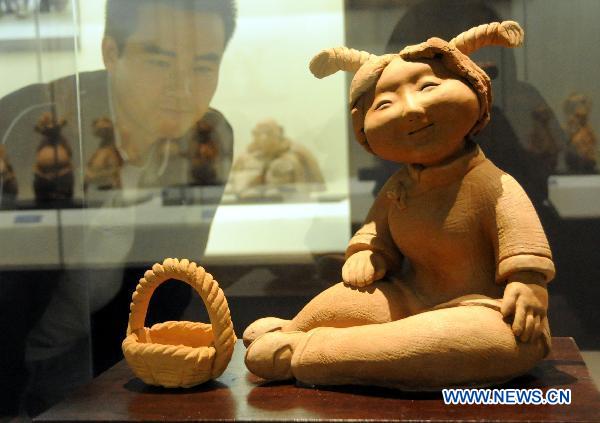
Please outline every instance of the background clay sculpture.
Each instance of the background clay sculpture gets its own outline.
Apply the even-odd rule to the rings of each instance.
[[[267,197],[285,192],[308,191],[316,189],[323,189],[324,180],[317,161],[311,152],[304,147],[292,142],[285,137],[283,127],[273,120],[266,120],[257,124],[252,132],[253,140],[243,155],[236,160],[233,167],[228,191],[236,194],[241,198],[255,198]]]
[[[538,107],[531,112],[533,126],[530,137],[529,151],[535,159],[536,163],[543,167],[544,174],[553,174],[556,168],[558,160],[558,154],[560,150],[559,143],[555,138],[554,134],[550,127],[550,122],[552,117],[552,113],[549,107],[545,104]]]
[[[9,196],[15,199],[18,193],[18,186],[15,174],[5,150],[4,146],[0,144],[0,192],[2,196]]]
[[[566,155],[566,160],[569,170],[573,173],[583,174],[596,173],[596,137],[593,129],[589,123],[588,119],[591,108],[591,101],[586,95],[573,93],[564,101],[564,110],[567,117],[567,122],[566,129],[569,139]]]
[[[547,317],[548,296],[546,286],[556,273],[547,240],[531,202],[517,182],[490,162],[470,137],[488,123],[491,106],[491,79],[466,55],[489,44],[515,47],[522,43],[523,31],[516,22],[485,24],[465,32],[449,42],[436,38],[405,48],[398,53],[378,56],[345,48],[326,49],[311,61],[311,71],[320,78],[341,70],[356,72],[351,84],[350,105],[354,134],[366,150],[384,159],[406,164],[390,178],[378,195],[364,223],[349,243],[342,272],[342,281],[318,295],[291,320],[265,317],[251,324],[244,333],[247,368],[256,375],[269,380],[295,379],[311,385],[364,384],[410,389],[437,389],[450,386],[484,385],[502,382],[528,371],[550,351],[550,335]]]
[[[43,138],[37,150],[34,168],[34,188],[35,198],[37,202],[64,200],[70,200],[73,196],[74,178],[72,160],[72,151],[68,141],[61,135],[61,130],[67,123],[65,119],[57,119],[53,113],[45,112],[40,118],[35,127],[35,131],[42,134]]]
[[[107,190],[121,187],[120,170],[123,164],[123,161],[115,145],[114,128],[111,120],[106,117],[96,119],[93,123],[94,133],[100,140],[100,145],[88,162],[85,175],[84,190],[90,186],[94,186],[101,190]]]

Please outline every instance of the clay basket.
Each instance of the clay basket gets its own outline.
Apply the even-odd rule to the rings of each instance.
[[[151,270],[146,271],[133,293],[126,338],[122,344],[122,349],[127,362],[135,375],[148,384],[169,387],[190,387],[218,377],[223,373],[231,358],[236,340],[226,299],[217,282],[201,267],[185,259],[181,260],[166,258],[162,264],[155,263]],[[199,293],[208,311],[211,324],[182,321],[172,321],[156,324],[149,328],[144,327],[149,301],[155,289],[162,283],[170,279],[175,279],[188,283]]]

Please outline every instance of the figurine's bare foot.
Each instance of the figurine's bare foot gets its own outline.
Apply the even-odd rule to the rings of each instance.
[[[243,344],[247,347],[255,340],[263,334],[276,331],[280,331],[284,325],[290,322],[289,320],[282,319],[274,317],[266,317],[257,320],[248,326],[245,330],[243,334]]]
[[[246,352],[245,361],[246,366],[250,372],[266,380],[287,380],[293,378],[291,367],[292,357],[296,348],[299,344],[308,334],[300,331],[293,331],[289,332],[273,332],[264,334],[255,340],[248,348]]]

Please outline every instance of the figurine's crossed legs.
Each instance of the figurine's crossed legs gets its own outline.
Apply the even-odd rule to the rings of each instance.
[[[499,300],[463,298],[429,310],[400,282],[382,281],[363,289],[352,289],[340,283],[321,293],[310,302],[291,321],[271,320],[282,329],[261,335],[249,346],[246,356],[246,365],[254,373],[267,379],[276,380],[295,378],[305,383],[326,385],[347,384],[361,384],[409,388],[432,389],[469,384],[485,384],[501,382],[524,373],[530,369],[546,354],[548,337],[528,343],[519,342],[499,311]],[[244,335],[257,335],[252,324]],[[265,320],[256,323],[266,331],[276,329],[264,327]]]

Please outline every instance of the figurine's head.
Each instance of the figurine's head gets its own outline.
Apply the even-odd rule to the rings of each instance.
[[[61,132],[62,128],[66,125],[67,121],[63,118],[57,119],[53,113],[49,112],[44,112],[40,117],[34,128],[35,131],[45,136],[47,141],[55,143],[64,142],[64,138],[61,136]]]
[[[182,137],[207,111],[217,87],[221,59],[235,26],[236,7],[233,0],[108,0],[106,8],[106,27],[102,47],[104,61],[109,77],[112,97],[120,128],[141,133],[153,139]]]
[[[111,145],[114,144],[114,132],[112,120],[107,117],[101,117],[93,121],[93,127],[94,135],[102,139],[101,146]]]
[[[585,95],[577,93],[572,93],[565,101],[563,106],[566,115],[575,120],[579,122],[585,123],[591,109],[592,104],[590,99]]]
[[[268,154],[275,153],[288,148],[289,144],[284,135],[283,127],[274,120],[268,119],[257,124],[252,131],[253,140],[251,146],[249,147],[250,151],[256,150]]]
[[[354,132],[359,142],[370,152],[390,161],[429,165],[438,164],[454,156],[464,148],[467,138],[482,129],[488,123],[491,104],[491,84],[488,75],[467,56],[470,52],[487,45],[517,46],[523,41],[523,32],[517,23],[509,21],[479,26],[459,35],[449,42],[436,38],[432,38],[423,43],[405,48],[397,54],[378,56],[345,48],[339,48],[321,51],[311,62],[311,71],[318,77],[324,77],[338,70],[356,71],[356,75],[351,83],[350,104]]]

